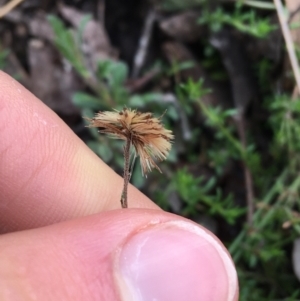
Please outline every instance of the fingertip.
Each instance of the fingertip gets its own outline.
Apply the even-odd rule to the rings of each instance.
[[[122,301],[156,300],[185,300],[190,301],[197,300],[218,301],[222,300],[233,301],[237,299],[237,275],[231,259],[228,253],[216,238],[207,231],[187,220],[179,219],[147,226],[129,239],[121,250],[119,259],[120,273],[116,275],[121,289]]]
[[[181,300],[192,301],[196,300],[211,301],[232,301],[236,299],[238,286],[235,269],[228,254],[215,237],[197,225],[183,218],[157,210],[125,209],[127,210],[116,210],[43,228],[3,236],[0,240],[0,249],[2,253],[0,259],[0,281],[7,279],[2,263],[13,262],[13,269],[22,269],[22,275],[18,274],[17,283],[22,282],[22,286],[28,288],[36,295],[37,299],[50,300],[104,300],[109,301],[120,300],[124,301]]]
[[[122,179],[87,147],[57,115],[14,79],[0,71],[0,88],[2,92],[0,98],[0,193],[1,197],[0,202],[1,207],[0,216],[0,232],[6,232],[43,226],[69,219],[91,214],[120,207],[120,199],[122,188]],[[134,187],[130,186],[129,191],[131,202],[130,207],[140,207],[157,208],[151,201]]]

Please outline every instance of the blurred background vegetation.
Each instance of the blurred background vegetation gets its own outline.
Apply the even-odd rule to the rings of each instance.
[[[131,182],[165,210],[190,218],[215,233],[229,249],[238,270],[240,286],[240,300],[300,300],[300,111],[299,87],[296,83],[298,68],[291,68],[287,45],[300,57],[300,0],[286,0],[284,9],[275,4],[279,1],[189,0],[153,0],[43,1],[27,0],[22,1],[0,1],[0,67],[17,79],[60,115],[80,138],[111,167],[121,174],[123,166],[122,142],[108,139],[93,129],[86,128],[82,116],[90,117],[100,110],[121,109],[125,106],[145,112],[150,111],[159,117],[166,110],[163,120],[167,128],[172,129],[176,138],[168,160],[160,165],[163,173],[154,172],[144,179],[137,162]],[[286,20],[290,42],[286,42],[278,15]],[[6,6],[20,2],[18,6]]]

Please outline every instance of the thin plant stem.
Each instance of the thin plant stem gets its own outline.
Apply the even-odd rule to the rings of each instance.
[[[0,18],[4,17],[7,14],[11,11],[18,5],[22,2],[24,1],[22,0],[13,0],[9,2],[1,7],[0,8]]]
[[[235,262],[237,262],[242,255],[242,250],[241,245],[243,241],[248,234],[248,228],[244,228],[239,234],[232,243],[229,248],[229,252],[230,252]],[[283,184],[281,184],[285,181],[288,174],[288,169],[285,169],[273,185],[269,190],[266,195],[262,201],[265,205],[269,204],[275,197],[279,192]],[[267,217],[263,215],[264,211],[264,209],[257,209],[253,216],[253,220],[255,225],[256,231],[260,231],[262,228]]]
[[[255,210],[254,195],[253,181],[251,172],[249,167],[245,159],[243,161],[243,166],[245,182],[246,191],[247,207],[247,221],[250,226],[252,226],[253,222],[253,215]],[[247,144],[245,130],[245,126],[244,121],[242,116],[239,116],[241,117],[236,119],[237,127],[242,146],[244,150],[245,154],[247,151]]]
[[[277,12],[281,26],[282,32],[285,40],[288,53],[292,67],[298,89],[299,92],[300,90],[300,75],[298,63],[293,41],[287,22],[285,15],[284,8],[282,3],[281,0],[273,0],[276,7]]]
[[[86,118],[90,123],[89,127],[99,127],[101,132],[108,134],[115,138],[125,140],[124,151],[124,185],[120,201],[123,208],[128,208],[128,185],[133,170],[134,162],[137,156],[139,156],[141,165],[142,174],[145,175],[154,168],[160,170],[154,159],[165,159],[171,148],[171,143],[174,137],[174,136],[170,130],[165,129],[161,123],[162,116],[157,118],[153,117],[152,113],[142,113],[125,107],[120,111],[116,110],[113,112],[106,111],[97,113],[93,119]],[[131,152],[131,146],[133,146],[133,152]],[[134,155],[132,160],[132,154]]]
[[[148,49],[152,34],[154,25],[155,22],[157,17],[155,12],[151,10],[146,18],[145,26],[141,37],[139,43],[139,47],[137,52],[135,55],[134,59],[134,63],[132,75],[133,79],[138,77],[143,66],[145,62],[145,57],[146,59]]]
[[[224,126],[217,122],[216,121],[215,125],[220,131],[228,140],[236,149],[240,154],[243,159],[245,160],[248,158],[244,149],[241,145],[239,141],[234,138],[231,134]],[[200,107],[207,118],[212,121],[215,121],[215,118],[204,104],[199,100],[198,101]]]
[[[121,204],[122,208],[128,208],[128,200],[127,202],[128,196],[128,185],[130,177],[129,166],[130,168],[130,155],[131,139],[128,138],[124,147],[124,184],[121,199]]]
[[[243,162],[244,175],[245,179],[245,183],[247,194],[246,193],[247,201],[247,221],[250,226],[253,222],[253,216],[255,207],[254,200],[254,194],[252,174],[251,173],[248,164],[247,152],[246,147],[246,139],[244,125],[242,119],[238,118],[236,121],[239,134],[241,141],[237,141],[225,127],[216,121],[215,125],[230,142],[239,152],[242,158]],[[215,121],[214,117],[205,105],[200,101],[198,101],[199,104],[204,113],[209,120]]]
[[[275,9],[275,5],[271,3],[267,2],[259,1],[246,0],[242,2],[245,6],[246,5],[257,8],[264,9],[274,10]]]

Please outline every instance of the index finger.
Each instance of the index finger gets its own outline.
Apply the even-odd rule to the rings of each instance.
[[[120,197],[124,180],[96,156],[70,129],[58,116],[15,80],[0,71],[0,88],[2,92],[0,98],[0,227],[0,232],[6,232],[37,227],[46,225],[73,218],[113,209],[120,208]],[[130,185],[129,192],[130,207],[141,208],[158,208],[155,204],[134,187]]]

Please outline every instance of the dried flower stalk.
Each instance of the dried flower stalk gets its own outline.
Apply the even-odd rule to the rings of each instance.
[[[126,141],[124,148],[124,185],[121,200],[122,208],[128,208],[127,193],[128,185],[131,175],[129,170],[130,166],[130,154],[131,146],[133,146],[136,155],[140,157],[141,166],[143,176],[155,168],[161,172],[155,160],[163,161],[166,158],[171,148],[171,142],[174,137],[171,131],[164,128],[161,122],[161,117],[157,118],[153,117],[151,113],[143,113],[127,108],[120,111],[116,110],[112,112],[108,111],[97,113],[93,119],[87,119],[90,123],[89,127],[96,127],[100,128],[99,132],[107,134],[113,138],[121,139]]]

